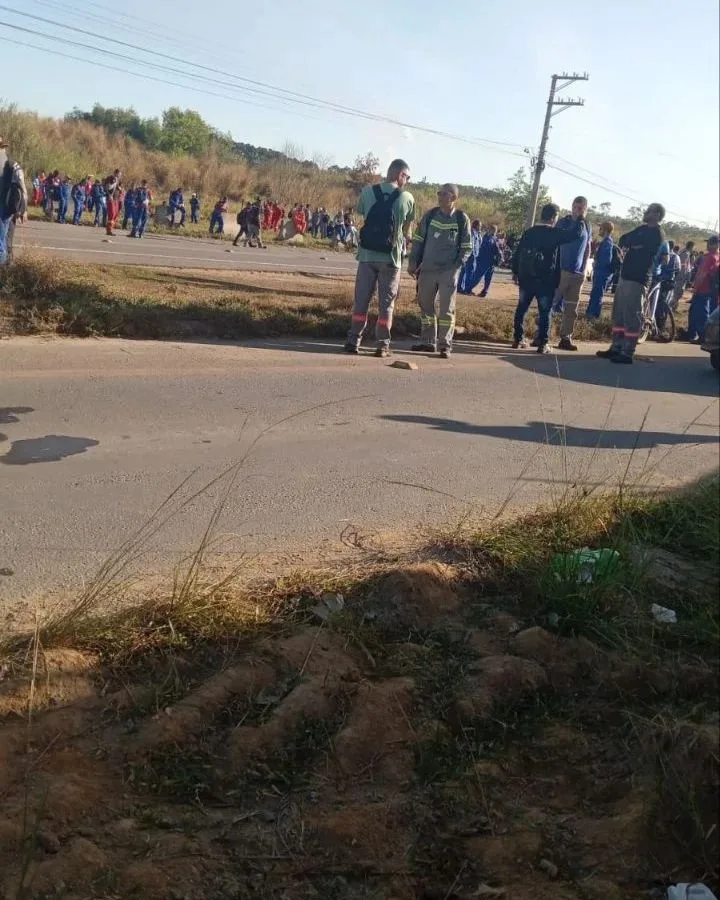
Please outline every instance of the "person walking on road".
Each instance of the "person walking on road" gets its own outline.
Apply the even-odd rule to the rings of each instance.
[[[348,353],[357,355],[367,325],[368,309],[377,285],[379,297],[379,313],[376,325],[377,357],[386,357],[390,355],[391,328],[394,306],[399,287],[405,236],[411,227],[415,214],[415,203],[412,194],[405,189],[410,179],[409,166],[403,159],[396,159],[390,164],[385,182],[364,186],[357,201],[356,212],[365,219],[359,235],[358,265],[355,284],[355,295],[350,327],[344,349]]]
[[[477,279],[476,284],[483,280],[483,287],[478,297],[482,299],[487,298],[495,268],[500,263],[502,256],[497,237],[498,231],[498,225],[491,225],[482,238],[477,259],[476,275]]]
[[[447,359],[451,355],[455,324],[455,313],[458,280],[462,269],[472,253],[472,244],[470,220],[464,212],[456,209],[459,190],[455,184],[444,184],[437,193],[438,205],[423,216],[413,236],[411,253],[408,266],[408,274],[417,278],[417,293],[421,314],[421,343],[412,347],[413,351],[435,353],[439,348],[441,357]],[[436,314],[436,303],[439,308],[439,318]]]
[[[73,213],[72,224],[76,226],[80,226],[82,217],[86,204],[86,199],[85,182],[84,180],[75,184],[72,189],[71,196],[73,203]]]
[[[538,321],[537,352],[543,355],[550,352],[549,343],[550,315],[558,282],[557,256],[558,249],[573,243],[582,238],[585,226],[584,220],[575,218],[570,226],[562,229],[554,227],[558,219],[559,210],[556,204],[549,203],[542,207],[539,223],[526,230],[520,238],[512,259],[513,280],[519,287],[519,300],[514,319],[513,349],[524,349],[529,346],[524,337],[524,320],[533,300],[537,300],[539,315]]]
[[[578,196],[573,201],[571,214],[560,219],[557,224],[558,229],[574,229],[577,222],[582,222],[583,226],[581,236],[571,243],[564,243],[560,251],[560,279],[554,301],[554,308],[563,310],[560,328],[560,341],[557,349],[569,351],[577,351],[577,347],[571,342],[577,317],[577,308],[585,276],[591,241],[591,232],[586,220],[588,201],[584,196]]]
[[[586,316],[590,320],[595,320],[600,318],[602,310],[602,302],[604,293],[608,286],[613,274],[614,244],[612,234],[614,227],[612,222],[607,221],[601,224],[599,229],[600,241],[595,253],[593,271],[592,286]]]
[[[698,343],[702,342],[709,315],[717,307],[719,300],[719,294],[720,240],[716,234],[707,239],[707,250],[702,259],[694,278],[694,291],[690,304],[688,324],[687,340]]]
[[[688,241],[684,249],[680,251],[679,255],[680,263],[680,273],[676,280],[673,292],[672,305],[673,309],[676,309],[683,295],[688,283],[692,266],[692,262],[694,247],[694,241]]]
[[[11,263],[13,258],[13,242],[16,223],[23,220],[27,209],[28,196],[23,171],[18,162],[11,159],[7,152],[9,145],[4,138],[0,136],[0,265],[5,265]]]
[[[142,238],[148,221],[150,201],[152,200],[152,195],[146,180],[143,180],[135,192],[133,218],[133,226],[129,237],[134,238]]]
[[[458,293],[465,295],[471,295],[474,288],[480,279],[475,277],[477,269],[477,260],[482,239],[480,221],[476,219],[471,223],[471,237],[472,247],[471,254],[464,265],[458,283]]]
[[[643,326],[643,303],[648,285],[655,266],[658,253],[664,242],[664,236],[660,226],[665,214],[665,209],[660,203],[652,203],[646,209],[642,224],[633,230],[621,236],[618,243],[621,249],[625,250],[620,277],[614,299],[612,313],[612,345],[606,350],[598,351],[596,355],[619,364],[631,364]]]
[[[121,171],[117,169],[104,180],[103,184],[106,202],[106,209],[107,213],[105,223],[106,229],[106,233],[109,237],[114,235],[114,228],[120,211],[119,200]]]

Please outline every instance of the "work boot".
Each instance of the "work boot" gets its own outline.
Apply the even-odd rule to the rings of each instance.
[[[552,351],[549,345],[547,343],[545,344],[538,345],[537,349],[537,353],[542,355],[551,354]]]
[[[629,365],[633,363],[633,358],[625,353],[618,353],[611,356],[610,359],[611,362],[619,364]]]
[[[411,350],[414,352],[432,353],[436,353],[436,347],[431,344],[416,344],[411,346]]]
[[[451,349],[446,347],[447,348],[442,348],[440,351],[440,358],[443,359],[449,359],[452,353]]]
[[[620,352],[615,346],[611,346],[609,349],[596,351],[596,357],[606,359],[611,359],[615,356],[619,354]]]
[[[578,347],[573,344],[570,338],[561,338],[561,339],[558,345],[558,349],[568,351],[577,351]]]
[[[353,355],[359,355],[359,346],[349,342],[344,345],[344,349],[345,353]]]
[[[487,292],[486,290],[482,290],[479,295],[478,295],[480,299],[486,298],[487,296]]]
[[[530,346],[534,348],[538,348],[541,346],[540,341],[538,337],[537,337],[535,338],[534,338],[530,345]]]
[[[526,340],[522,339],[523,340],[517,341],[517,340],[512,343],[512,349],[527,349],[529,345]]]
[[[391,351],[389,347],[384,345],[377,346],[375,353],[375,357],[380,358],[387,358],[391,356]]]

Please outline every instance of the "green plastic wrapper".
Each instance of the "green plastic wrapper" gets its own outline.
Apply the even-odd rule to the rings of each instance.
[[[550,568],[556,580],[563,582],[586,583],[595,583],[609,576],[616,570],[619,560],[619,555],[617,551],[606,548],[594,550],[586,547],[569,553],[557,554],[551,560]]]

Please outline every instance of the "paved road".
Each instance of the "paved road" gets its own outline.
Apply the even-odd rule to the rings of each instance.
[[[320,545],[337,546],[344,527],[404,531],[495,510],[515,491],[515,505],[557,497],[567,482],[613,484],[630,464],[630,481],[669,484],[694,478],[718,464],[717,379],[699,348],[679,345],[649,349],[656,361],[622,369],[584,354],[545,357],[483,345],[463,345],[450,362],[420,357],[418,371],[399,371],[372,357],[348,358],[324,344],[263,342],[243,345],[15,338],[0,342],[0,569],[0,598],[9,603],[44,590],[77,586],[189,475],[198,487],[240,458],[255,435],[269,426],[242,469],[219,528],[230,536],[222,550],[276,553]],[[148,570],[193,548],[222,491],[217,485],[183,511],[155,538],[156,552],[140,564]]]
[[[18,248],[35,248],[79,261],[98,264],[109,263],[202,269],[234,269],[278,271],[305,271],[331,275],[354,274],[356,267],[354,256],[348,252],[322,251],[271,245],[265,250],[238,247],[233,249],[228,241],[148,234],[141,240],[130,239],[126,233],[120,232],[107,243],[103,230],[86,226],[76,227],[40,221],[28,221],[17,231]]]

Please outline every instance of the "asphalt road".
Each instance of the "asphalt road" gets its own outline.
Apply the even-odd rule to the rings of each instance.
[[[39,250],[79,261],[97,264],[107,263],[198,269],[232,269],[260,271],[304,271],[332,275],[355,274],[356,263],[352,253],[334,251],[328,247],[326,252],[308,249],[271,245],[265,250],[238,247],[232,248],[230,241],[148,234],[140,240],[128,238],[127,233],[119,231],[116,237],[107,238],[103,230],[85,226],[77,227],[33,220],[23,224],[15,234],[19,252],[26,248]]]
[[[241,468],[218,527],[225,537],[212,558],[223,563],[242,551],[255,553],[304,552],[307,548],[339,546],[343,530],[405,532],[498,510],[509,497],[516,506],[557,498],[569,484],[613,486],[628,468],[630,484],[678,484],[712,469],[718,463],[718,384],[705,353],[686,345],[642,349],[656,361],[622,368],[594,358],[592,345],[577,354],[545,357],[478,344],[463,345],[449,362],[420,357],[418,371],[402,371],[370,356],[348,359],[331,346],[315,343],[222,344],[14,338],[0,344],[0,598],[7,605],[49,590],[78,587],[189,475],[191,480],[171,506],[242,458],[253,439],[266,429]],[[226,488],[227,478],[190,503],[155,536],[138,568],[149,572],[193,550]]]

